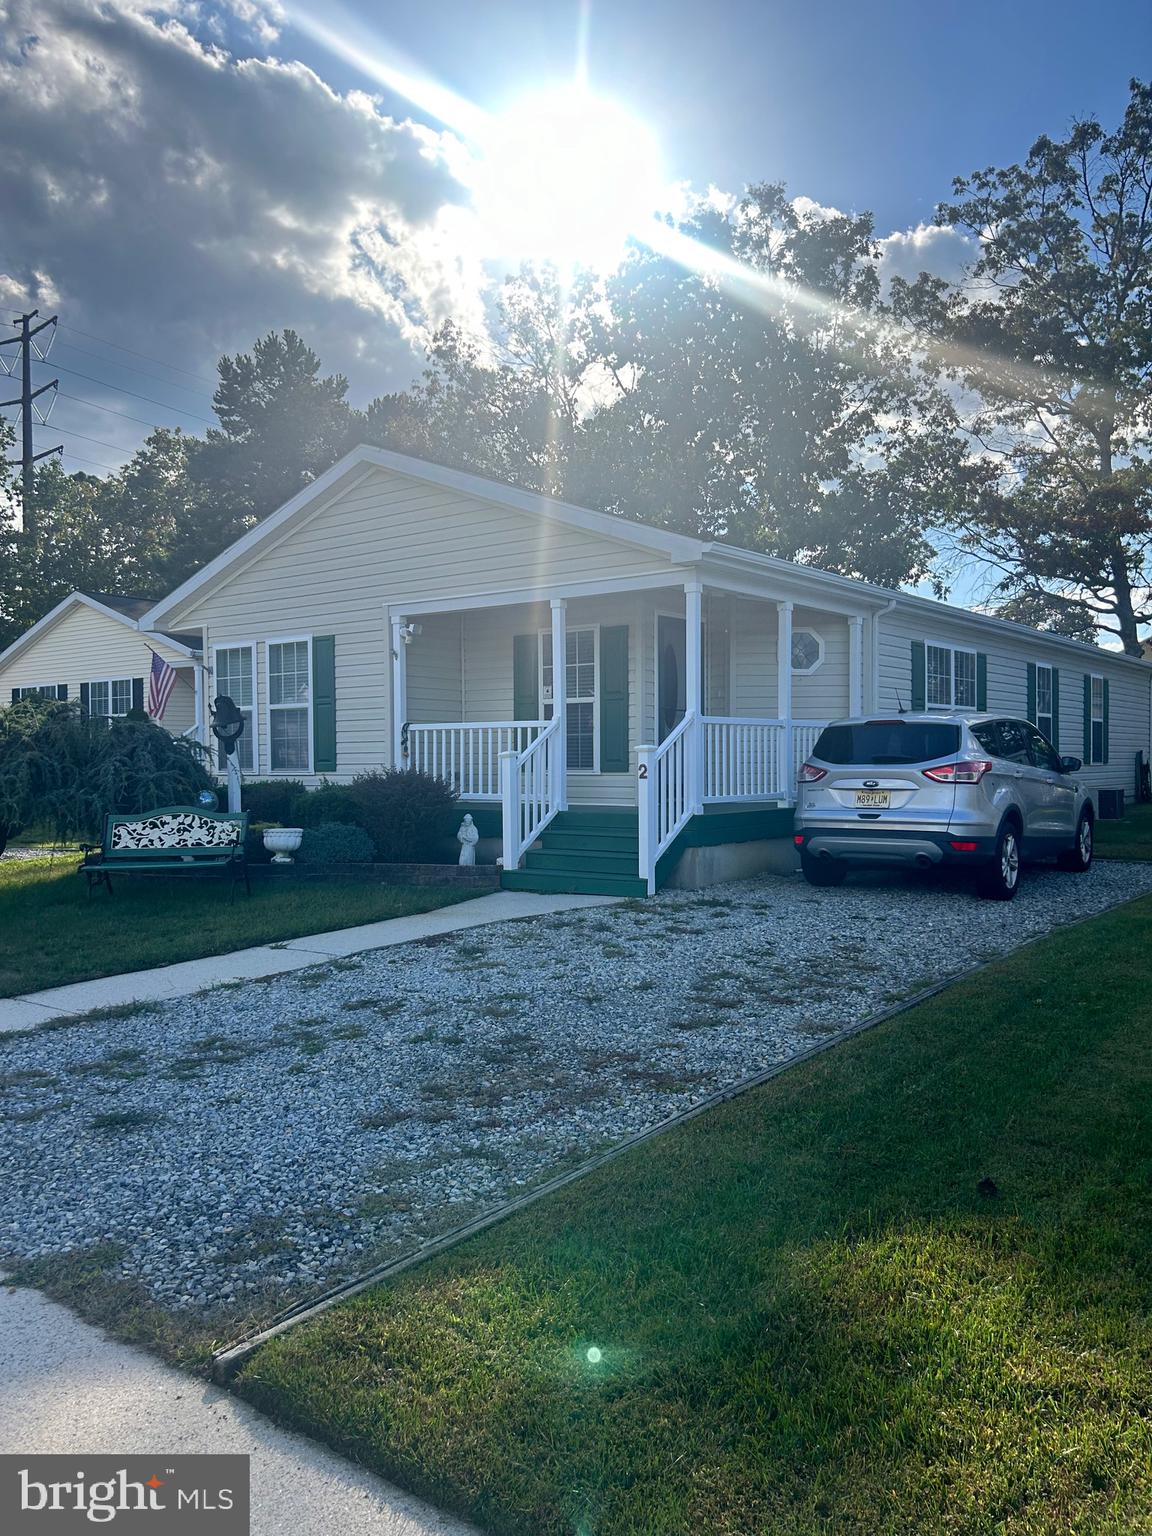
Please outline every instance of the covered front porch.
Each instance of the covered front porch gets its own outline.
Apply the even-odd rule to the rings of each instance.
[[[635,877],[654,890],[658,864],[691,819],[711,808],[791,807],[797,767],[828,720],[863,708],[865,664],[864,615],[690,580],[597,591],[562,591],[524,601],[391,605],[394,761],[447,779],[466,803],[499,806],[505,874],[517,871],[550,824],[565,813],[568,832],[593,822],[573,815],[596,812],[615,820],[617,830],[635,827]]]

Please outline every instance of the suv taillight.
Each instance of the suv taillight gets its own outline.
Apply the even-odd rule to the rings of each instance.
[[[941,765],[940,767],[922,770],[924,776],[936,782],[960,784],[977,784],[993,767],[993,762],[986,760],[964,760],[958,762]]]
[[[803,762],[798,771],[798,781],[802,783],[814,783],[826,777],[828,771],[809,762]]]

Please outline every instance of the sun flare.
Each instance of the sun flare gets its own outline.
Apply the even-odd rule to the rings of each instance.
[[[549,260],[561,266],[613,265],[622,254],[628,237],[648,225],[666,189],[657,144],[649,129],[623,108],[576,85],[526,97],[488,122],[482,136],[474,186],[475,205],[493,252],[509,257]]]

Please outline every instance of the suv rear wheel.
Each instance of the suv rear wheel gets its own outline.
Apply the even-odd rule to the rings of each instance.
[[[1077,827],[1075,842],[1072,847],[1061,854],[1058,859],[1058,864],[1061,869],[1073,872],[1088,872],[1092,863],[1094,843],[1094,826],[1091,814],[1086,807],[1081,813]]]
[[[979,887],[981,895],[989,899],[1010,901],[1015,895],[1019,884],[1020,866],[1020,845],[1018,829],[1013,822],[1006,822],[1001,827],[993,858],[981,873]]]
[[[831,887],[840,885],[845,879],[847,871],[844,865],[832,859],[820,859],[803,852],[801,858],[802,871],[806,879],[811,885],[819,887]]]

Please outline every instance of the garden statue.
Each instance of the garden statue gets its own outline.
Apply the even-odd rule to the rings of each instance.
[[[479,839],[479,835],[471,814],[465,814],[463,821],[457,833],[457,838],[461,845],[461,849],[458,862],[462,866],[473,866],[476,861],[476,845]]]

